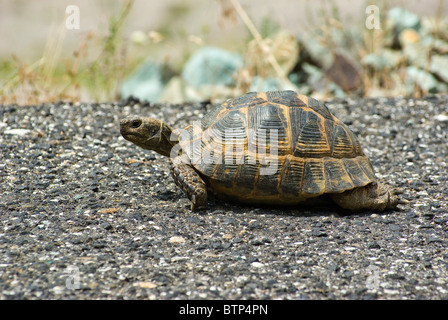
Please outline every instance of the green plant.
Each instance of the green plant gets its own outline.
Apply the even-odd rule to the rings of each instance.
[[[111,16],[108,23],[108,33],[105,37],[100,39],[101,52],[97,58],[90,64],[89,64],[79,71],[74,65],[69,73],[71,80],[64,90],[65,91],[69,89],[73,86],[82,86],[88,89],[90,97],[97,101],[110,100],[117,99],[119,84],[123,78],[126,69],[125,62],[125,58],[126,52],[121,35],[122,28],[126,19],[129,14],[133,4],[134,0],[126,1],[117,17]],[[79,64],[79,60],[87,46],[81,45],[80,50],[74,54],[78,61],[75,60],[75,63]]]
[[[126,71],[126,47],[122,37],[123,25],[131,10],[134,0],[126,0],[117,15],[111,15],[108,20],[107,32],[106,36],[99,36],[90,31],[81,42],[77,51],[73,52],[73,57],[67,58],[61,57],[61,49],[66,33],[65,24],[53,28],[48,36],[45,48],[41,58],[31,64],[24,63],[19,58],[14,56],[11,62],[0,64],[0,72],[3,76],[3,82],[0,87],[0,103],[34,104],[58,100],[66,100],[77,101],[81,98],[97,101],[112,100],[117,99],[118,87]],[[100,53],[92,60],[92,53],[98,46]]]

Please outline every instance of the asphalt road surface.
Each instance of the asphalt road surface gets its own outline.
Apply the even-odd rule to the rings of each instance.
[[[178,129],[198,119],[210,108],[208,104],[162,105],[124,103],[112,104],[76,104],[62,103],[28,106],[0,105],[0,299],[444,299],[448,298],[448,164],[448,97],[431,96],[423,99],[384,98],[335,100],[328,102],[328,108],[355,132],[372,161],[377,177],[402,192],[401,198],[410,201],[395,211],[383,213],[362,212],[351,214],[333,206],[286,208],[243,206],[210,199],[208,209],[191,213],[189,201],[169,176],[168,159],[138,148],[119,135],[119,119],[131,114],[158,117]]]

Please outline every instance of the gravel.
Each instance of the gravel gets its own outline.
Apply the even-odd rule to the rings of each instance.
[[[169,176],[168,161],[157,154],[137,148],[119,135],[119,120],[129,114],[148,115],[163,119],[173,126],[180,127],[200,118],[211,106],[207,104],[163,105],[135,104],[131,101],[113,104],[59,103],[30,106],[0,105],[0,299],[448,299],[448,165],[448,97],[432,96],[422,99],[388,98],[335,100],[328,102],[329,108],[355,132],[371,160],[379,178],[402,191],[401,197],[409,202],[396,211],[379,214],[368,212],[350,214],[334,207],[279,208],[242,206],[211,199],[207,210],[191,213],[188,201]]]

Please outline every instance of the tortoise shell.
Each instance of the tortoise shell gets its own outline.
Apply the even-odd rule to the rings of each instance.
[[[183,153],[187,154],[193,166],[207,184],[209,190],[218,196],[243,202],[296,204],[310,198],[319,196],[325,193],[339,193],[369,184],[376,180],[372,165],[362,150],[359,142],[351,130],[331,113],[325,105],[314,99],[291,91],[279,92],[251,92],[214,108],[203,118],[200,124],[190,126],[186,128],[187,135],[180,135],[180,144]]]

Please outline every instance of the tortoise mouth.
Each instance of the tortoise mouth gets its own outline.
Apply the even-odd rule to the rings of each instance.
[[[140,143],[144,142],[149,139],[147,139],[142,135],[137,133],[125,132],[121,132],[121,134],[125,140],[127,140],[134,143]]]
[[[132,133],[121,131],[121,135],[127,140],[134,140],[140,138],[141,138],[141,136],[134,133]]]
[[[137,132],[123,132],[122,135],[124,139],[129,141],[145,149],[153,150],[157,148],[159,145],[161,141],[161,135],[157,135],[151,136],[144,135]]]
[[[123,137],[127,139],[129,137],[134,137],[137,139],[146,140],[148,137],[148,135],[143,133],[138,130],[124,126],[121,126],[120,129],[120,133]]]

